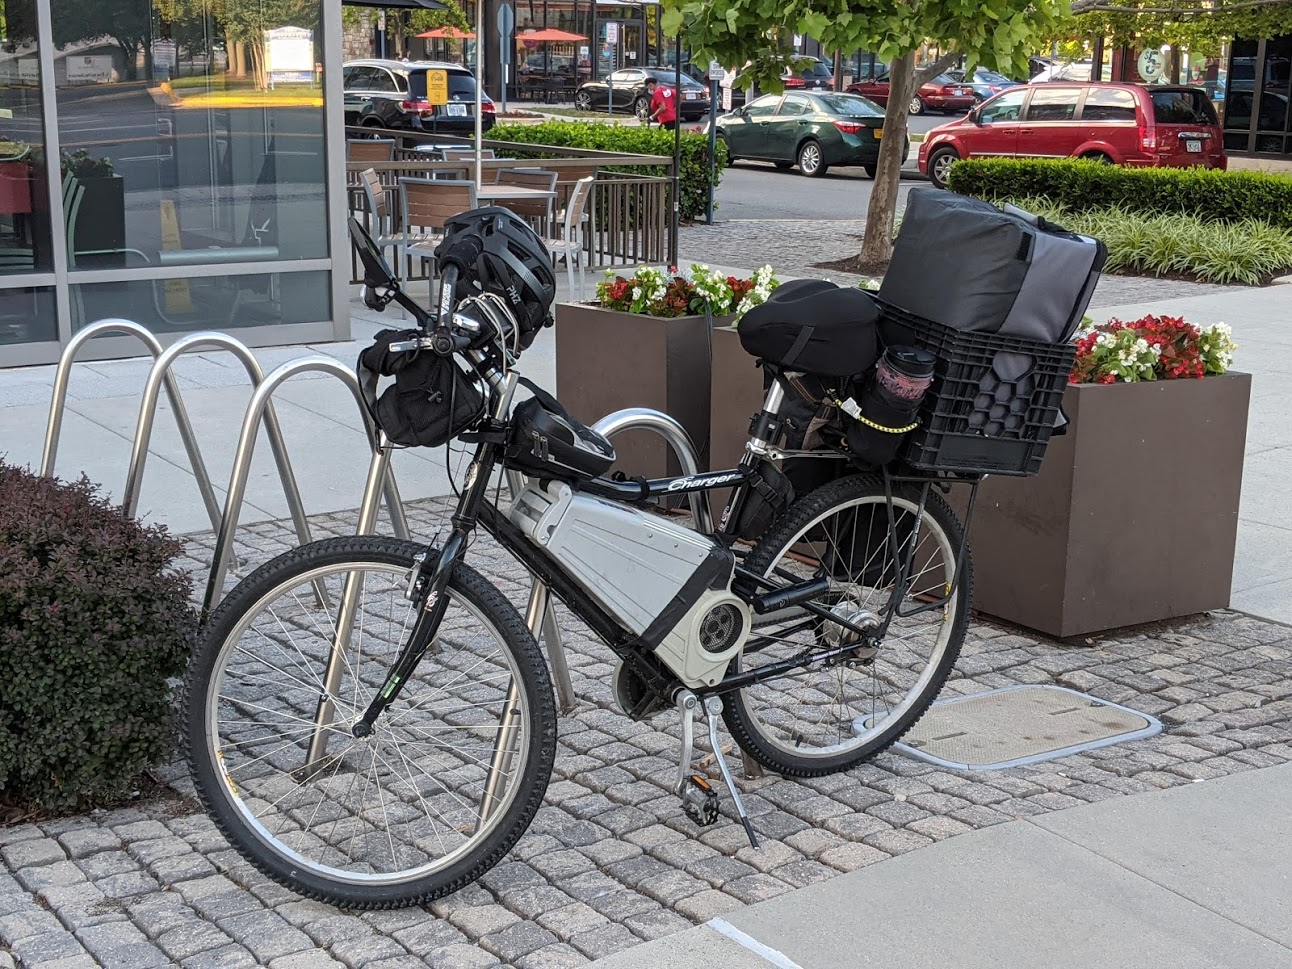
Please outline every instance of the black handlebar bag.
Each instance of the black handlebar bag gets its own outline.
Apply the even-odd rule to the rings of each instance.
[[[486,401],[478,386],[455,363],[452,357],[442,357],[428,349],[391,351],[390,343],[414,339],[423,335],[419,330],[387,330],[378,333],[372,345],[360,354],[356,370],[366,407],[378,426],[393,443],[404,446],[439,447],[476,422],[484,413]],[[394,376],[395,382],[377,397],[377,386],[381,376]]]

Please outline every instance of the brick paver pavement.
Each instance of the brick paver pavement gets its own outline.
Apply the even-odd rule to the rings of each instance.
[[[545,805],[515,851],[477,885],[420,909],[354,914],[302,899],[246,866],[194,805],[182,767],[167,768],[176,796],[49,822],[0,829],[0,969],[15,958],[28,967],[147,966],[394,967],[572,967],[738,908],[974,829],[1089,802],[1209,779],[1292,760],[1292,629],[1229,612],[1067,644],[979,621],[972,628],[947,693],[964,694],[1021,683],[1058,683],[1156,715],[1168,725],[1163,735],[1028,767],[977,773],[951,772],[890,753],[843,774],[803,781],[770,776],[740,783],[764,850],[752,851],[726,805],[718,825],[696,830],[667,789],[675,763],[677,725],[668,713],[638,724],[610,708],[611,654],[565,612],[560,613],[580,709],[561,721],[556,768]],[[529,586],[523,571],[482,535],[469,556],[520,607]],[[239,553],[252,566],[293,544],[288,524],[269,522],[243,528]],[[409,504],[415,534],[432,537],[445,522],[447,505],[439,500]],[[353,513],[316,518],[317,535],[352,533]],[[211,537],[203,534],[190,541],[196,569],[210,552]]]

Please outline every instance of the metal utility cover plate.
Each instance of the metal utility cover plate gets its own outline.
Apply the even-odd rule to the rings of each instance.
[[[936,702],[896,747],[907,756],[959,770],[990,770],[1036,763],[1103,746],[1147,737],[1161,732],[1163,724],[1149,715],[1082,693],[1056,686],[1017,686]]]

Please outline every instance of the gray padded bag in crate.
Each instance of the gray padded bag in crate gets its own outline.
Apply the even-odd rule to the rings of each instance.
[[[1071,233],[1011,205],[1005,212],[984,201],[934,189],[911,190],[892,259],[879,293],[881,298],[913,314],[962,331],[997,333],[1056,343],[1068,340],[1078,327],[1093,294],[1107,251],[1100,241]]]

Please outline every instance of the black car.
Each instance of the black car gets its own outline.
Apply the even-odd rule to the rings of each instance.
[[[343,66],[344,112],[346,125],[466,135],[474,134],[475,77],[461,65],[430,62],[406,62],[395,60],[368,59],[345,62]],[[448,104],[436,106],[427,101],[427,71],[444,70],[448,76]],[[488,131],[495,123],[494,102],[485,94],[482,98],[482,129]]]
[[[668,68],[629,68],[613,72],[607,79],[587,81],[578,87],[574,102],[580,110],[591,111],[620,108],[631,111],[641,118],[648,117],[650,100],[645,87],[648,76],[654,79],[662,86],[672,87],[676,79],[674,71]],[[710,105],[707,87],[684,73],[681,76],[681,94],[679,102],[679,115],[683,121],[694,121],[709,113]]]

